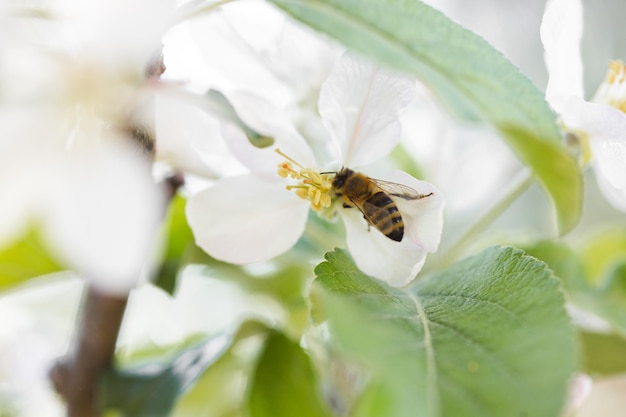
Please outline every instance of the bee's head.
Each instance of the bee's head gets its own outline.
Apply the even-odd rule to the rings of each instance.
[[[340,189],[345,183],[348,177],[354,173],[355,172],[350,169],[345,167],[343,167],[335,176],[333,180],[333,187],[336,189]]]

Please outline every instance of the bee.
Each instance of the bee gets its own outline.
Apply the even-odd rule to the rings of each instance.
[[[409,187],[401,184],[373,179],[363,174],[344,167],[335,175],[332,184],[335,194],[344,199],[343,208],[357,207],[363,215],[369,227],[373,226],[390,239],[399,242],[404,238],[404,221],[398,208],[392,197],[407,200],[417,200],[431,196],[434,193],[421,194]]]

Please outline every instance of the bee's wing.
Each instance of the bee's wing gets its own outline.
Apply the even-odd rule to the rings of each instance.
[[[393,182],[370,178],[368,179],[377,187],[381,189],[392,198],[394,197],[399,198],[406,200],[418,200],[429,196],[433,193],[427,194],[422,194],[418,192],[412,188],[405,185]]]
[[[377,229],[382,232],[379,226],[381,225],[380,222],[376,222],[375,220],[387,217],[389,212],[383,208],[381,208],[364,200],[356,198],[350,198],[350,200],[361,212],[369,225],[373,226]]]

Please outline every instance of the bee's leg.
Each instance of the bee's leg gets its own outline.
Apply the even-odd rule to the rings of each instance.
[[[365,215],[363,215],[363,217],[367,225],[367,231],[370,232],[371,226],[371,224],[367,219]]]

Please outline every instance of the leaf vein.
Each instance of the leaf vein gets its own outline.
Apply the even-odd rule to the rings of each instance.
[[[460,294],[440,293],[429,293],[425,294],[421,293],[419,295],[420,298],[456,298],[470,301],[474,301],[480,303],[495,307],[504,312],[509,316],[514,319],[517,324],[521,324],[522,320],[519,314],[511,309],[495,301],[490,300],[478,297],[474,297]]]

